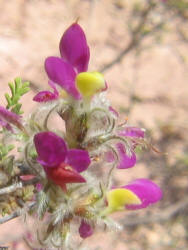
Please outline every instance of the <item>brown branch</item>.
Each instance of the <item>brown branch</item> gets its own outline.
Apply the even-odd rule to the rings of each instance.
[[[132,39],[128,46],[118,54],[116,58],[109,63],[108,63],[101,68],[100,71],[100,72],[104,72],[103,73],[117,63],[121,62],[121,61],[125,55],[129,53],[133,48],[135,48],[136,45],[138,41],[136,41]]]
[[[146,35],[141,35],[140,33],[145,25],[146,22],[151,10],[155,7],[155,4],[152,2],[154,1],[150,1],[148,6],[142,11],[140,21],[137,26],[132,32],[132,37],[129,43],[126,48],[121,51],[117,56],[115,59],[103,66],[100,70],[100,72],[104,72],[110,68],[117,63],[121,62],[121,61],[126,54],[127,54],[139,45],[142,40]]]
[[[188,196],[187,198],[178,202],[174,204],[169,206],[161,211],[159,214],[156,214],[149,216],[148,215],[143,217],[133,217],[129,220],[126,220],[124,224],[122,225],[125,227],[137,226],[143,224],[148,224],[153,223],[166,221],[173,217],[181,211],[187,206],[188,206]]]

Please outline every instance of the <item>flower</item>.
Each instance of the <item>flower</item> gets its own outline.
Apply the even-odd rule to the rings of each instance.
[[[130,210],[140,209],[145,208],[152,204],[157,202],[162,199],[162,192],[158,185],[151,181],[152,180],[141,178],[143,179],[139,179],[135,180],[131,183],[125,186],[122,187],[125,188],[131,191],[138,196],[141,201],[141,204],[136,205],[132,204],[133,205],[127,205],[126,208]]]
[[[130,139],[132,144],[131,145],[131,149],[128,155],[127,152],[126,152],[124,144],[120,143],[117,143],[116,146],[119,156],[120,159],[117,168],[122,169],[130,168],[134,166],[136,163],[136,155],[134,151],[134,148],[135,150],[137,144],[136,141],[137,138],[144,138],[145,134],[145,130],[137,127],[126,126],[125,128],[118,133],[118,135],[126,138]]]
[[[114,188],[109,191],[108,191],[106,196],[108,205],[105,211],[104,210],[104,214],[107,214],[112,213],[118,211],[122,211],[126,209],[128,210],[132,210],[145,208],[152,204],[157,202],[158,201],[162,198],[162,192],[158,185],[148,179],[137,179],[130,183],[130,184],[123,186],[119,188]]]
[[[84,239],[91,236],[93,233],[93,229],[90,224],[89,224],[82,219],[79,229],[79,231],[80,237],[84,238]]]
[[[136,139],[140,139],[145,137],[145,130],[141,128],[136,127],[126,126],[125,128],[118,133],[118,135],[126,138],[130,140],[131,140],[131,149],[128,155],[127,152],[126,152],[124,144],[120,143],[119,142],[116,146],[119,156],[120,159],[117,168],[122,169],[133,167],[136,163],[136,155],[134,151],[134,150],[136,147],[137,146]]]
[[[115,148],[118,155],[118,161],[117,168],[120,169],[126,169],[135,166],[136,162],[136,155],[134,151],[137,145],[136,140],[137,139],[143,139],[145,135],[145,130],[137,127],[126,126],[126,127],[117,132],[117,135],[124,138],[129,140],[130,142],[130,149],[128,150],[126,150],[125,144],[124,144],[121,142],[116,143]],[[106,155],[106,158],[108,162],[113,162],[115,159],[113,152],[108,151]]]
[[[116,146],[119,157],[119,162],[117,166],[118,169],[125,169],[133,167],[136,163],[136,155],[132,149],[129,155],[128,155],[125,149],[124,144],[120,143],[117,143]]]
[[[61,186],[66,191],[66,183],[85,182],[85,179],[78,173],[85,171],[88,167],[90,163],[90,158],[88,152],[84,150],[78,149],[68,149],[64,140],[59,136],[52,132],[41,132],[36,134],[34,138],[34,142],[38,156],[37,160],[43,167],[46,173],[48,178],[52,180],[55,184]]]
[[[54,94],[49,91],[44,91],[40,92],[35,96],[33,100],[40,102],[45,102],[59,98],[52,84],[57,84],[61,87],[72,97],[77,100],[81,99],[82,97],[89,98],[97,92],[106,88],[106,84],[102,74],[95,72],[86,72],[88,68],[89,60],[90,56],[90,52],[84,32],[78,23],[73,23],[64,33],[60,41],[59,47],[61,56],[61,58],[52,56],[47,58],[45,61],[45,69],[48,76],[50,80],[50,85],[54,90]]]

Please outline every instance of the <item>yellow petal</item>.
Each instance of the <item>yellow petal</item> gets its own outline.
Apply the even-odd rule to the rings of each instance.
[[[111,212],[124,210],[126,205],[137,205],[141,204],[141,202],[139,198],[131,191],[127,189],[121,188],[116,188],[118,189],[113,189],[107,193],[108,208],[107,209],[108,213]]]
[[[104,78],[102,74],[98,72],[83,72],[79,74],[78,74],[76,78],[76,84],[78,89],[83,96],[84,97],[90,97],[92,96],[99,91],[105,88],[105,82]]]

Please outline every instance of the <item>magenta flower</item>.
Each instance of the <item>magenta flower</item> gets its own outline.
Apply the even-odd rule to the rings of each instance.
[[[136,156],[133,150],[132,152],[131,150],[130,155],[128,155],[123,144],[122,143],[118,143],[117,142],[116,147],[119,157],[119,162],[117,166],[118,169],[125,169],[133,167],[136,163]]]
[[[48,57],[45,61],[45,69],[47,74],[49,78],[52,82],[57,84],[65,90],[71,96],[76,99],[80,99],[81,95],[76,87],[75,82],[76,74],[78,73],[87,71],[90,55],[89,47],[88,47],[85,35],[83,31],[80,26],[76,23],[74,23],[65,31],[61,39],[59,47],[60,49],[61,58],[57,57]],[[52,93],[48,91],[42,91],[37,94],[34,98],[35,101],[42,102],[45,98],[45,101],[50,100],[56,99],[59,97],[56,95],[52,95]],[[46,97],[43,99],[44,95]],[[49,99],[48,97],[49,94]]]
[[[43,91],[38,93],[32,100],[39,102],[44,102],[54,100],[58,98],[57,89],[56,91],[55,84],[57,84],[62,88],[71,96],[75,99],[78,100],[85,96],[91,96],[97,92],[106,89],[107,86],[102,75],[99,72],[83,73],[87,71],[90,56],[90,52],[84,32],[81,27],[77,23],[73,23],[64,33],[61,39],[59,46],[61,57],[56,57],[52,56],[47,58],[45,61],[45,69],[48,76],[50,80],[50,86],[54,89],[54,93],[47,91]]]
[[[144,138],[145,134],[145,132],[143,129],[135,127],[126,126],[125,128],[118,133],[118,135],[130,138],[132,142],[132,149],[128,156],[128,154],[126,152],[125,147],[122,143],[118,143],[116,146],[119,156],[120,159],[117,168],[122,169],[130,168],[134,166],[136,163],[136,155],[134,151],[135,148],[137,144],[135,139],[138,138]]]
[[[127,205],[126,208],[130,210],[140,209],[145,208],[152,204],[157,202],[162,199],[162,192],[158,185],[148,179],[138,179],[134,181],[127,185],[126,185],[122,187],[131,191],[137,196],[138,196],[141,201],[141,204],[139,205]]]
[[[117,154],[118,154],[118,161],[117,168],[120,169],[125,169],[133,167],[136,163],[136,156],[133,150],[127,154],[124,144],[120,143],[117,143],[115,146]],[[107,162],[114,162],[116,158],[115,157],[114,153],[112,151],[108,151],[107,153],[106,151],[105,157]]]
[[[119,161],[117,167],[119,169],[126,169],[135,166],[136,162],[136,155],[134,151],[135,148],[137,144],[136,143],[136,139],[144,138],[145,134],[145,132],[143,129],[135,127],[126,126],[124,129],[118,132],[118,135],[124,137],[128,137],[132,142],[132,147],[129,153],[126,152],[126,149],[124,144],[120,142],[115,145],[117,153],[118,153]],[[107,152],[107,161],[109,162],[113,162],[115,159],[115,157],[112,152]]]
[[[91,236],[93,233],[93,229],[90,224],[89,224],[82,219],[79,229],[80,238],[81,237],[84,239]]]
[[[118,211],[124,211],[125,209],[132,210],[145,208],[154,203],[158,202],[162,197],[162,192],[158,185],[151,181],[152,180],[144,179],[137,179],[129,184],[121,187],[112,188],[111,190],[107,192],[107,208],[104,210],[104,214],[107,214],[112,213]]]
[[[64,140],[52,132],[41,132],[35,135],[34,140],[35,145],[38,156],[37,160],[43,167],[49,179],[51,179],[55,184],[59,185],[64,189],[66,189],[66,183],[85,182],[85,179],[78,173],[85,171],[88,167],[90,163],[90,158],[88,152],[84,150],[78,149],[68,149]]]

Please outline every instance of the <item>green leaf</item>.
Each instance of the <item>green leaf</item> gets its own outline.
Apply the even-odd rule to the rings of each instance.
[[[15,94],[15,89],[14,84],[10,82],[11,83],[8,83],[9,86],[11,90],[12,96],[16,95]]]
[[[30,83],[28,82],[24,82],[22,86],[24,87],[22,88],[29,87]]]
[[[29,87],[24,87],[26,88],[22,88],[22,90],[19,91],[21,92],[19,92],[21,96],[28,92],[30,89]]]
[[[5,99],[6,98],[8,105],[7,103],[7,107],[8,109],[11,105],[11,98],[7,92],[5,95]]]
[[[11,82],[8,84],[11,91],[11,96],[7,93],[6,92],[5,96],[7,103],[7,109],[10,109],[11,107],[11,111],[17,114],[23,114],[23,111],[21,109],[22,104],[20,103],[19,102],[21,97],[25,94],[30,90],[29,86],[29,82],[22,82],[21,77],[20,79],[19,77],[14,80],[14,83]]]

